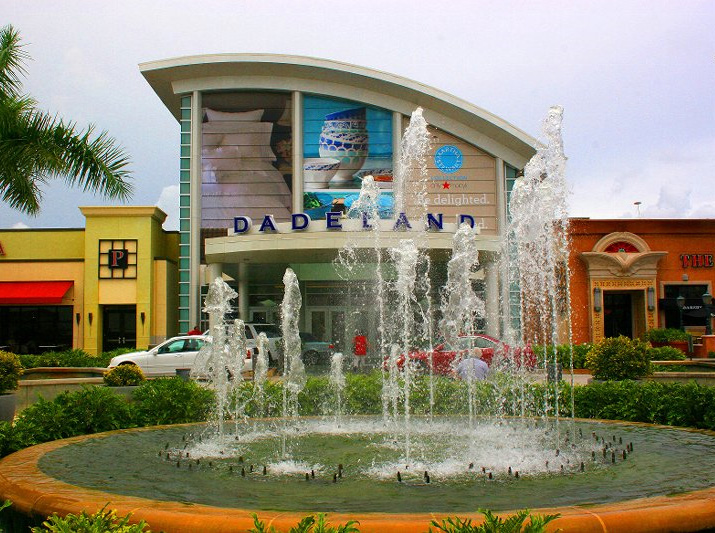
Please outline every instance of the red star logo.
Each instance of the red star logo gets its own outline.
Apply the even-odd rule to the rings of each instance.
[[[449,182],[445,181],[444,183],[443,181],[442,187],[443,185],[443,189],[449,189],[450,187],[450,186]]]

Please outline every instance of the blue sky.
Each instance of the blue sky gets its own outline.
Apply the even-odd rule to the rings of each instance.
[[[332,3],[301,1],[135,1],[109,2],[32,0],[0,0],[0,25],[10,23],[20,31],[33,60],[28,64],[25,90],[37,98],[40,107],[85,126],[90,123],[110,132],[131,156],[135,188],[132,205],[159,205],[172,215],[166,226],[174,227],[178,201],[178,125],[139,73],[138,63],[178,56],[222,52],[286,53],[333,59],[393,73],[446,91],[486,109],[536,137],[550,105],[564,106],[564,135],[572,217],[613,218],[636,216],[636,201],[643,217],[715,218],[715,89],[715,1],[514,1],[371,1]],[[104,199],[69,189],[59,182],[45,188],[41,215],[32,218],[1,205],[0,227],[81,227],[84,221],[77,206],[108,204]]]

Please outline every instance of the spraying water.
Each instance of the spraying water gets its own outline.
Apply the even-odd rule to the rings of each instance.
[[[335,409],[335,423],[338,428],[342,426],[342,403],[343,393],[346,383],[343,365],[344,358],[342,352],[334,352],[331,357],[331,363],[329,381],[335,393],[335,398],[336,402]]]
[[[546,142],[524,168],[524,176],[517,181],[512,192],[510,208],[511,222],[509,226],[507,245],[510,249],[505,254],[511,257],[510,280],[518,281],[521,296],[520,317],[523,332],[528,336],[524,341],[554,347],[550,350],[544,350],[544,367],[555,366],[557,362],[556,353],[560,331],[565,331],[570,339],[568,248],[568,212],[567,203],[568,191],[565,178],[565,166],[566,162],[561,135],[563,109],[558,105],[550,109],[543,126],[543,132]],[[559,396],[556,391],[553,396],[553,406],[547,395],[544,406],[544,416],[559,414]]]
[[[230,377],[235,377],[239,380],[245,354],[245,337],[242,351],[237,352],[241,340],[232,338],[230,343],[227,343],[227,329],[224,316],[231,310],[230,302],[237,297],[237,293],[232,289],[220,278],[216,278],[210,285],[205,301],[204,311],[209,315],[210,321],[213,325],[211,329],[211,341],[203,345],[198,353],[191,371],[192,376],[207,381],[209,386],[215,390],[217,401],[213,418],[213,422],[217,425],[219,440],[223,441],[226,435],[225,426],[225,421],[232,390]],[[232,375],[232,370],[239,370]]]

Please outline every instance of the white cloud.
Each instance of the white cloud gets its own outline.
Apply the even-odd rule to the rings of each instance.
[[[674,142],[666,147],[654,147],[646,153],[631,151],[626,154],[626,159],[620,158],[601,166],[596,158],[590,162],[594,164],[573,183],[574,192],[571,212],[573,216],[590,216],[596,218],[619,218],[631,213],[636,214],[635,202],[640,202],[640,216],[646,218],[685,218],[712,217],[715,209],[712,203],[711,187],[715,180],[711,162],[715,147],[715,136],[694,141],[688,144]],[[587,166],[589,162],[576,161],[577,166]]]
[[[10,227],[13,229],[27,229],[31,226],[29,226],[21,222],[17,222]]]
[[[169,185],[171,186],[164,187],[155,205],[164,211],[168,215],[166,220],[163,225],[164,229],[170,231],[179,229],[179,185]]]

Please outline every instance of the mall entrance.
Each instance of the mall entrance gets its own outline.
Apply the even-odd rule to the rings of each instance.
[[[645,319],[645,303],[644,290],[630,290],[626,291],[604,291],[604,337],[617,337],[621,335],[631,338],[640,338],[644,333],[646,328]]]
[[[103,307],[103,318],[102,351],[110,351],[119,348],[136,348],[136,305],[107,305]]]

